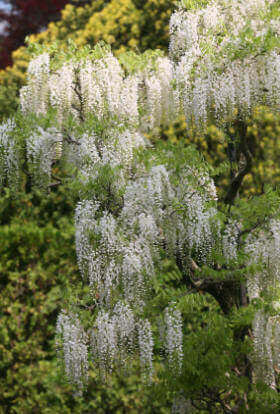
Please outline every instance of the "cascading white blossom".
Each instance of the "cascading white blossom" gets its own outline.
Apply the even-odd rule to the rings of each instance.
[[[0,126],[0,188],[1,188],[6,177],[10,186],[12,186],[18,182],[19,168],[19,150],[15,141],[13,132],[16,126],[14,119],[9,119]]]
[[[205,201],[199,194],[194,194],[190,199],[187,210],[188,210],[188,216],[189,224],[186,228],[186,234],[185,238],[189,245],[189,251],[194,247],[201,257],[202,260],[205,261],[207,256],[211,249],[212,239],[212,234],[211,219],[215,217],[216,213],[216,209],[211,208],[207,208]]]
[[[104,212],[104,213],[99,220],[95,219],[92,224],[93,225],[92,232],[93,237],[96,238],[95,247],[93,247],[89,261],[89,273],[88,275],[90,286],[96,290],[98,295],[98,299],[100,303],[107,303],[110,301],[112,292],[118,286],[119,282],[120,265],[118,265],[116,259],[120,253],[122,244],[118,232],[117,223],[115,219],[111,214]]]
[[[263,381],[272,388],[276,389],[276,379],[274,369],[273,346],[273,329],[272,320],[269,316],[265,314],[263,310],[258,310],[254,316],[253,325],[252,323],[254,342],[253,340],[254,349],[252,358],[255,363],[254,366],[254,374],[257,380]],[[279,350],[278,343],[275,349]]]
[[[182,257],[185,262],[191,253],[196,252],[202,261],[206,262],[208,254],[210,253],[214,242],[213,236],[216,223],[217,210],[213,205],[209,207],[208,203],[217,199],[216,191],[213,182],[206,172],[200,172],[191,168],[186,168],[179,176],[179,181],[173,189],[174,195],[169,201],[169,207],[166,211],[166,219],[164,223],[164,234],[169,252],[176,257]]]
[[[145,177],[140,177],[128,183],[124,197],[124,205],[122,213],[123,219],[132,225],[139,214],[144,213],[156,218],[156,219],[160,224],[164,214],[164,209],[174,196],[174,191],[172,188],[169,177],[169,174],[164,165],[159,165],[151,168],[149,174]]]
[[[138,148],[143,148],[146,146],[147,142],[144,136],[137,131],[128,129],[119,132],[113,130],[108,132],[109,138],[108,143],[105,144],[102,153],[102,160],[104,164],[108,164],[114,168],[121,165],[124,168],[129,169],[133,159],[134,151]]]
[[[212,237],[213,231],[213,226],[217,212],[214,207],[209,208],[207,204],[209,200],[216,200],[216,194],[215,187],[207,174],[203,174],[193,170],[184,171],[174,188],[171,182],[172,174],[162,165],[152,167],[147,177],[143,176],[128,183],[124,197],[124,205],[122,211],[122,219],[128,226],[128,232],[134,231],[135,226],[139,228],[144,227],[143,219],[148,215],[149,229],[142,233],[151,249],[155,252],[154,247],[159,246],[164,240],[167,248],[173,256],[180,255],[186,257],[194,248],[204,261],[212,247],[213,241]],[[197,185],[202,189],[197,191]],[[195,185],[192,181],[196,177]]]
[[[67,159],[70,164],[79,169],[79,176],[82,182],[85,183],[96,180],[100,172],[101,167],[106,165],[115,168],[121,166],[121,170],[117,173],[119,181],[115,180],[113,184],[116,187],[121,187],[124,183],[125,179],[124,175],[129,170],[132,163],[135,149],[144,148],[147,144],[145,137],[136,130],[132,130],[126,129],[122,131],[110,128],[106,133],[106,139],[100,137],[97,133],[93,132],[84,133],[81,137],[75,140],[75,145],[69,145],[67,149]]]
[[[110,317],[110,314],[104,310],[101,310],[96,318],[95,325],[93,329],[91,339],[93,356],[97,359],[99,367],[101,371],[103,376],[106,376],[106,373],[111,372],[118,351],[117,336],[116,328],[114,319]]]
[[[144,239],[140,237],[133,241],[128,245],[125,245],[123,250],[122,271],[122,278],[121,282],[123,287],[124,296],[128,302],[140,307],[143,306],[143,299],[148,290],[149,284],[149,280],[154,274],[154,268],[153,253]]]
[[[220,123],[228,122],[236,116],[236,107],[243,117],[249,115],[256,104],[263,103],[279,108],[280,90],[280,79],[279,75],[280,61],[279,53],[271,52],[263,53],[262,45],[269,34],[270,26],[269,21],[259,16],[268,12],[270,2],[262,0],[239,1],[229,1],[225,4],[223,0],[217,0],[202,8],[185,10],[183,6],[172,15],[170,22],[170,55],[175,63],[175,76],[180,93],[186,117],[188,124],[193,118],[198,126],[205,127],[209,114],[213,114]],[[258,38],[259,46],[252,55],[250,46],[253,42],[252,38]],[[245,35],[249,28],[252,33]]]
[[[169,49],[171,58],[176,59],[184,55],[187,50],[191,51],[193,55],[197,56],[200,51],[198,40],[199,42],[198,25],[199,25],[200,13],[191,11],[188,13],[183,10],[184,9],[180,9],[172,14],[169,25],[170,33],[170,38]]]
[[[267,290],[278,288],[280,281],[280,220],[271,220],[268,230],[257,231],[249,236],[246,241],[245,251],[249,257],[249,264],[258,263],[263,266],[262,270],[255,273],[248,278],[248,292],[250,300],[260,297],[261,293]]]
[[[88,339],[83,327],[76,315],[62,310],[57,319],[56,336],[56,345],[58,349],[63,355],[66,374],[71,383],[77,388],[77,395],[82,395],[83,389],[87,382],[88,370],[88,344],[87,346]]]
[[[152,243],[149,239],[149,234],[140,231],[138,237],[134,234],[129,236],[130,231],[126,242],[124,238],[124,228],[120,227],[122,222],[117,223],[112,215],[105,213],[99,218],[95,217],[98,205],[90,201],[86,201],[78,204],[75,217],[76,229],[76,248],[79,267],[83,276],[88,278],[91,289],[97,294],[99,303],[110,303],[112,294],[118,287],[122,287],[125,299],[131,303],[138,302],[147,290],[148,286],[147,282],[154,273],[154,249],[151,250]]]
[[[80,176],[86,182],[90,180],[95,180],[98,175],[98,168],[102,164],[101,155],[99,149],[99,142],[98,138],[94,132],[90,133],[84,133],[77,142],[77,144],[69,146],[67,152],[67,156],[68,162],[77,168],[79,168]]]
[[[140,356],[140,360],[142,371],[147,382],[149,383],[152,381],[153,373],[153,343],[154,345],[152,331],[150,322],[146,319],[138,322],[138,340]]]
[[[119,111],[123,111],[125,109],[120,107],[120,100],[123,78],[123,72],[119,61],[113,56],[111,52],[107,52],[102,58],[92,61],[88,60],[85,62],[82,61],[79,67],[79,81],[81,85],[81,93],[83,97],[86,112],[92,112],[96,114],[98,118],[102,117],[108,112],[109,115],[115,115],[119,116]]]
[[[76,207],[75,216],[75,229],[76,249],[77,259],[79,267],[81,273],[84,278],[87,276],[88,272],[89,263],[91,256],[91,252],[92,250],[90,242],[90,232],[93,228],[93,224],[95,219],[95,214],[99,207],[99,203],[94,202],[89,200],[85,200],[78,203]]]
[[[223,233],[222,241],[223,255],[227,262],[228,263],[233,260],[237,260],[238,244],[238,237],[240,230],[237,222],[233,221],[229,221],[226,226]]]
[[[118,338],[120,353],[121,364],[124,364],[125,360],[129,354],[133,352],[135,345],[136,332],[135,329],[135,319],[134,314],[130,306],[128,304],[118,301],[114,308],[114,317]]]
[[[50,92],[50,105],[57,109],[57,119],[61,124],[66,116],[67,117],[71,113],[76,116],[79,109],[79,103],[77,95],[75,92],[75,68],[74,64],[70,61],[66,62],[68,63],[64,63],[62,67],[51,73],[48,80],[48,84]]]
[[[60,124],[71,114],[78,120],[84,119],[85,115],[92,114],[100,120],[115,119],[136,128],[140,125],[141,131],[152,130],[176,117],[178,110],[178,95],[174,88],[173,81],[173,66],[167,57],[158,57],[156,62],[137,69],[135,73],[126,75],[119,61],[108,49],[98,58],[84,58],[79,61],[69,60],[60,67],[55,69],[51,68],[49,55],[45,52],[30,62],[28,73],[28,83],[21,91],[21,107],[24,112],[32,112],[38,114],[45,114],[50,106],[57,108],[57,117]]]
[[[262,230],[252,234],[247,238],[245,250],[250,258],[249,264],[257,263],[262,265],[262,269],[248,276],[247,283],[248,295],[250,300],[261,298],[262,294],[266,293],[270,293],[274,294],[273,290],[279,289],[280,283],[280,220],[271,220],[269,227],[266,231]],[[255,375],[257,379],[265,381],[270,387],[275,388],[276,384],[275,367],[278,367],[279,361],[279,334],[280,324],[279,317],[273,317],[266,313],[261,309],[256,312],[252,326],[254,341],[254,353],[252,358],[255,362]]]
[[[91,289],[95,291],[98,297],[98,301],[101,303],[110,301],[112,291],[118,286],[120,277],[121,267],[114,260],[119,254],[122,246],[116,230],[117,223],[112,215],[105,213],[99,219],[95,216],[100,204],[96,202],[86,200],[77,205],[75,216],[76,232],[76,250],[79,267],[83,277],[88,279]],[[93,238],[96,240],[93,246]]]
[[[111,314],[103,310],[100,311],[96,319],[91,335],[91,347],[94,358],[97,362],[103,376],[105,377],[107,372],[111,372],[114,366],[125,367],[125,364],[135,350],[136,342],[135,318],[132,310],[129,305],[118,301]]]
[[[48,106],[49,92],[49,88],[48,81],[50,73],[50,58],[48,53],[43,53],[34,59],[30,61],[27,71],[27,86],[22,87],[20,93],[20,98],[21,110],[24,112],[31,112],[37,114],[37,115],[46,113]]]
[[[60,152],[62,143],[62,139],[61,135],[54,129],[50,128],[46,130],[38,126],[38,129],[32,133],[26,141],[27,158],[30,166],[34,183],[40,187],[45,188],[49,185],[51,180],[52,166],[53,162],[60,156]]]
[[[182,321],[182,317],[178,309],[176,309],[171,305],[170,307],[166,308],[164,313],[165,329],[165,349],[167,356],[170,369],[176,374],[180,374],[182,366],[183,356],[183,342]]]
[[[158,57],[151,68],[148,64],[147,67],[138,74],[140,92],[139,103],[143,114],[140,119],[140,126],[141,130],[146,131],[152,130],[157,128],[161,125],[169,123],[177,117],[179,106],[178,95],[173,86],[173,81],[174,77],[172,64],[168,58],[164,57]]]

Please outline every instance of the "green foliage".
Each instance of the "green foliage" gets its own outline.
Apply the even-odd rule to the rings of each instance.
[[[127,72],[128,74],[132,74],[138,71],[145,69],[148,65],[152,68],[154,68],[156,63],[157,58],[162,56],[164,55],[162,51],[160,50],[147,50],[142,54],[141,55],[131,51],[127,52],[124,53],[119,56],[119,60],[122,65]]]
[[[193,10],[199,9],[209,4],[209,0],[181,0],[180,4],[184,9],[188,10],[195,9]]]

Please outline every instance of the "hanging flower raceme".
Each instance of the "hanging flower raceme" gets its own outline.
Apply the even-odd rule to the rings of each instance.
[[[19,179],[19,148],[15,138],[15,132],[16,124],[13,119],[9,119],[4,123],[0,126],[0,190],[6,179],[7,179],[9,186],[12,188],[17,186]]]
[[[26,149],[29,167],[31,172],[34,184],[42,188],[47,188],[51,181],[52,167],[53,164],[56,159],[60,158],[62,149],[62,137],[59,132],[52,128],[45,130],[40,127],[30,135],[26,142]]]
[[[96,47],[95,52],[87,57],[67,59],[61,65],[53,64],[49,54],[45,52],[33,59],[29,64],[27,85],[21,91],[21,107],[24,112],[31,112],[37,114],[46,114],[50,107],[56,108],[58,121],[61,125],[71,114],[79,121],[83,121],[90,113],[100,120],[117,120],[134,128],[140,125],[142,131],[150,130],[158,127],[163,123],[167,123],[177,115],[178,109],[178,99],[173,83],[173,70],[172,65],[168,58],[162,57],[141,60],[140,56],[135,56],[136,68],[130,73],[125,72],[118,59],[114,57],[110,50]]]
[[[264,15],[269,16],[270,8],[276,2],[263,0],[255,1],[230,1],[224,4],[223,0],[219,0],[211,3],[203,8],[184,10],[184,5],[171,17],[170,24],[171,41],[170,46],[170,55],[175,63],[175,74],[188,125],[193,119],[196,124],[204,129],[210,114],[214,115],[217,121],[222,124],[235,118],[237,108],[244,118],[250,115],[255,105],[259,103],[264,103],[275,108],[279,108],[280,90],[280,79],[279,75],[280,59],[279,54],[269,50],[264,54],[265,45],[268,41],[277,42],[277,30],[270,28],[270,19]],[[263,18],[258,18],[262,12]],[[254,54],[251,47],[255,47]]]
[[[151,325],[149,321],[147,319],[139,321],[138,326],[138,339],[139,343],[140,361],[142,370],[144,377],[147,382],[151,382],[153,374],[153,344],[154,346],[153,339]]]
[[[111,372],[113,368],[118,366],[120,368],[124,367],[127,361],[135,351],[136,343],[136,338],[135,317],[129,305],[118,301],[112,312],[102,310],[98,313],[91,335],[91,347],[94,363],[97,364],[104,377]]]
[[[24,112],[31,112],[37,114],[45,114],[48,108],[49,94],[50,89],[49,88],[50,64],[50,58],[48,53],[43,53],[34,59],[30,61],[27,72],[27,86],[22,87],[20,93],[20,98],[21,110]]]
[[[248,294],[250,301],[261,298],[265,295],[270,294],[275,297],[275,291],[280,287],[280,224],[279,220],[272,220],[267,230],[257,230],[251,234],[246,241],[245,251],[248,255],[250,259],[249,263],[261,265],[261,270],[257,270],[248,276],[247,283]],[[280,320],[278,316],[273,316],[261,309],[256,311],[252,327],[254,342],[254,348],[252,358],[255,368],[254,372],[257,380],[262,380],[272,388],[276,387],[275,367],[279,366],[279,338]],[[279,310],[277,301],[275,304],[275,311]]]
[[[169,367],[176,375],[180,374],[182,366],[183,356],[183,341],[182,318],[180,312],[176,309],[171,306],[165,309],[164,317],[165,327],[165,350],[167,355]]]
[[[58,317],[56,333],[57,334],[56,341],[56,345],[59,353],[62,353],[64,360],[64,365],[66,374],[70,381],[77,389],[77,395],[82,395],[83,389],[87,382],[88,372],[88,347],[87,343],[88,341],[87,336],[76,314],[61,311]]]

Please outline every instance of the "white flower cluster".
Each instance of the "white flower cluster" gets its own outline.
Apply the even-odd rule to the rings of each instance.
[[[92,334],[92,351],[98,361],[100,367],[104,375],[112,370],[113,365],[118,351],[117,346],[117,337],[115,329],[115,320],[110,318],[109,313],[103,310],[98,314],[95,324],[95,329]]]
[[[124,195],[124,205],[118,220],[105,211],[101,214],[98,210],[99,203],[91,201],[83,201],[78,204],[75,217],[76,233],[76,247],[79,267],[83,276],[87,276],[93,290],[97,290],[100,303],[110,303],[112,292],[118,287],[122,289],[125,299],[131,303],[139,302],[147,288],[147,280],[154,274],[154,261],[157,255],[156,245],[160,243],[158,224],[162,221],[164,203],[169,200],[168,191],[170,191],[167,171],[159,166],[152,169],[146,179],[142,178],[129,182]]]
[[[223,233],[222,240],[223,255],[227,262],[228,263],[233,260],[237,259],[238,241],[239,230],[240,230],[237,222],[235,221],[230,220],[227,224],[225,228]]]
[[[204,263],[213,246],[213,235],[215,219],[217,212],[216,208],[208,206],[208,201],[216,200],[216,193],[214,184],[210,178],[206,173],[202,173],[192,168],[187,168],[179,174],[179,179],[173,189],[174,195],[169,200],[170,207],[166,211],[166,219],[164,225],[164,233],[167,246],[171,254],[176,257],[180,256],[185,260],[191,253],[196,252]]]
[[[58,120],[61,124],[70,113],[78,119],[83,119],[86,115],[91,113],[99,119],[117,119],[128,124],[133,127],[140,125],[141,130],[153,129],[175,117],[178,110],[178,102],[177,95],[173,87],[173,70],[172,65],[168,58],[159,57],[154,64],[147,64],[145,68],[139,69],[134,73],[126,76],[121,64],[108,50],[104,55],[98,59],[87,58],[79,61],[70,60],[64,63],[60,69],[50,70],[50,57],[46,52],[30,62],[28,70],[28,83],[21,91],[21,107],[24,112],[32,112],[38,114],[45,114],[50,105],[58,110]]]
[[[17,184],[19,172],[19,150],[16,144],[13,133],[16,125],[13,119],[9,119],[4,123],[0,126],[0,188],[1,188],[6,177],[10,186]]]
[[[97,210],[97,204],[90,201],[85,201],[78,204],[76,211],[76,248],[79,266],[83,276],[88,277],[90,286],[94,295],[96,295],[100,304],[110,304],[113,292],[116,292],[117,288],[121,288],[125,299],[131,303],[138,303],[145,291],[147,287],[146,279],[153,274],[153,259],[148,245],[146,242],[143,234],[126,240],[123,233],[124,229],[121,226],[121,222],[118,223],[112,215],[106,212],[96,214]]]
[[[62,123],[63,120],[71,111],[75,116],[77,111],[73,110],[76,106],[77,109],[79,104],[76,94],[74,93],[75,85],[75,68],[72,62],[69,61],[63,64],[62,68],[58,69],[53,73],[51,73],[47,81],[47,85],[49,89],[49,99],[50,105],[57,109],[57,117],[59,122]],[[48,105],[46,105],[46,110],[48,109]]]
[[[141,366],[144,379],[149,382],[152,380],[153,372],[153,338],[151,324],[147,319],[136,320],[133,312],[129,305],[119,301],[111,312],[103,309],[98,313],[91,335],[91,348],[94,360],[97,362],[103,376],[104,377],[112,371],[113,367],[125,368],[128,361],[135,349],[139,348]]]
[[[140,81],[139,84],[139,103],[143,114],[140,120],[140,129],[146,131],[152,130],[163,124],[167,124],[177,116],[179,107],[179,102],[178,95],[173,86],[173,81],[174,77],[172,64],[168,58],[164,57],[159,57],[156,61],[154,65],[156,69],[152,68],[148,65],[143,71],[137,74]]]
[[[123,71],[119,62],[111,53],[107,53],[103,58],[92,61],[81,62],[79,69],[79,76],[81,87],[81,92],[83,97],[86,112],[91,112],[96,114],[98,118],[102,118],[107,113],[112,116],[116,116],[127,119],[131,115],[132,118],[137,119],[137,108],[134,103],[137,103],[137,89],[132,82],[129,85],[131,89],[127,89],[128,84],[123,85]],[[128,92],[127,97],[123,92]]]
[[[21,110],[24,112],[32,112],[36,114],[44,113],[47,111],[49,94],[49,89],[48,80],[50,72],[50,59],[48,53],[43,53],[31,61],[30,61],[27,72],[27,86],[22,87],[20,93],[20,98]]]
[[[255,273],[248,278],[248,292],[250,300],[260,297],[261,293],[266,291],[268,289],[273,289],[278,287],[280,282],[280,220],[271,220],[268,231],[257,231],[249,236],[246,241],[245,251],[249,256],[249,264],[258,263],[263,265],[262,271]]]
[[[76,249],[77,259],[80,271],[84,279],[88,273],[89,263],[89,259],[91,255],[90,233],[93,229],[95,217],[95,214],[99,207],[99,204],[88,200],[83,201],[78,203],[76,207],[75,214],[75,233]]]
[[[268,315],[262,310],[258,310],[255,314],[252,326],[253,330],[254,344],[254,348],[252,358],[254,362],[254,373],[256,380],[264,381],[269,387],[276,389],[277,372],[279,371],[280,365],[279,352],[280,354],[280,322],[279,317],[272,317]]]
[[[77,387],[77,395],[81,395],[83,388],[87,383],[88,369],[88,355],[87,336],[77,316],[77,315],[63,311],[62,310],[58,317],[56,331],[57,336],[56,339],[56,344],[59,352],[62,352],[64,359],[64,363],[66,374],[72,384]]]
[[[175,186],[172,183],[172,172],[168,172],[165,166],[159,165],[151,168],[147,176],[142,176],[128,183],[124,196],[124,206],[121,214],[123,222],[130,227],[126,230],[132,234],[136,228],[143,230],[138,235],[143,238],[142,245],[148,245],[156,261],[156,252],[155,247],[164,243],[172,256],[182,256],[186,258],[194,249],[198,254],[205,261],[213,243],[212,237],[213,229],[212,223],[217,213],[215,208],[207,208],[207,202],[216,197],[209,179],[204,175],[203,181],[197,171],[197,179],[194,186],[193,180],[195,175],[193,171],[183,172]],[[195,188],[199,181],[202,188]]]
[[[123,247],[122,274],[122,286],[124,293],[125,298],[131,303],[137,304],[141,306],[141,302],[144,294],[147,288],[147,276],[152,276],[154,272],[153,266],[153,262],[150,251],[145,245],[141,244],[141,240],[131,241],[131,243]],[[151,273],[147,272],[150,270]]]
[[[170,54],[175,62],[175,76],[183,104],[187,122],[190,123],[192,119],[203,128],[207,121],[209,114],[213,114],[219,122],[227,122],[236,116],[235,108],[239,109],[243,116],[248,115],[256,103],[265,103],[278,109],[280,101],[280,56],[274,52],[263,53],[261,46],[252,55],[251,50],[254,38],[258,37],[260,46],[270,30],[269,25],[264,18],[259,18],[260,14],[268,11],[268,2],[262,0],[232,1],[217,0],[201,9],[185,11],[182,8],[173,14],[170,21],[171,40],[170,45]],[[250,37],[244,35],[249,26],[252,32]],[[248,47],[248,53],[244,53]]]
[[[40,186],[38,187],[46,188],[49,184],[51,180],[52,165],[55,160],[61,156],[62,142],[62,135],[52,128],[45,130],[39,126],[38,129],[32,133],[26,141],[26,146],[28,162],[32,173],[34,184]]]
[[[194,81],[192,72],[193,68],[188,61],[186,64],[184,59],[177,65],[177,74],[178,84],[181,91],[182,99],[187,122],[190,123],[193,118],[196,123],[204,128],[208,118],[209,114],[214,114],[218,122],[225,122],[232,119],[235,115],[235,108],[238,108],[242,116],[250,114],[252,110],[257,103],[265,103],[279,108],[280,98],[280,56],[272,53],[268,56],[249,57],[241,61],[228,62],[223,70],[217,70],[212,63],[205,63],[202,69],[196,69]]]
[[[206,187],[192,194],[194,184],[189,184],[190,174],[183,174],[181,185],[172,185],[172,174],[161,164],[144,171],[140,167],[139,176],[128,182],[123,198],[123,208],[116,219],[109,212],[99,210],[100,203],[92,201],[83,201],[78,204],[75,217],[76,227],[76,246],[79,266],[84,277],[88,277],[94,301],[100,309],[93,331],[92,351],[101,366],[101,371],[111,370],[115,362],[125,358],[123,341],[128,348],[133,348],[133,326],[138,325],[138,344],[144,376],[150,381],[152,374],[153,341],[151,325],[148,320],[134,321],[131,308],[144,309],[145,299],[149,292],[150,279],[155,273],[155,267],[159,260],[159,247],[169,243],[168,238],[173,236],[172,255],[176,255],[184,248],[189,250],[211,244],[211,226],[209,222],[216,213],[205,207],[209,198],[213,200],[213,191],[206,176],[197,173],[197,178]],[[170,367],[175,371],[180,372],[182,361],[182,321],[180,313],[171,307],[165,311],[165,347]],[[184,217],[174,209],[174,204],[184,201]],[[127,305],[118,305],[111,309],[117,294]],[[180,239],[180,231],[184,231],[184,238]],[[130,333],[125,333],[125,325]],[[188,193],[183,195],[183,190]]]
[[[138,322],[138,335],[139,347],[141,367],[146,381],[151,383],[153,374],[153,347],[154,343],[153,341],[152,330],[150,322],[146,319]]]
[[[97,362],[103,376],[105,377],[107,373],[112,371],[113,367],[117,365],[120,367],[125,366],[125,364],[130,357],[135,348],[136,335],[135,320],[134,314],[129,305],[121,302],[118,302],[111,313],[102,309],[98,314],[91,335],[91,347],[94,360]]]
[[[183,340],[182,321],[182,317],[178,309],[171,306],[166,308],[164,313],[165,327],[165,348],[167,356],[170,369],[176,374],[180,374],[182,366],[183,356]]]
[[[95,292],[98,297],[98,302],[102,304],[109,304],[111,300],[111,296],[118,286],[120,282],[121,270],[121,265],[117,260],[121,253],[122,244],[118,230],[118,226],[114,217],[105,211],[100,218],[96,218],[92,223],[92,234],[94,247],[93,247],[87,260],[89,264],[88,275],[90,286],[93,292]]]
[[[200,8],[190,8],[187,12],[182,3],[178,10],[172,15],[170,21],[170,53],[172,58],[176,60],[191,50],[194,55],[201,58],[211,52],[211,46],[216,48],[215,54],[217,55],[219,51],[235,42],[241,42],[240,35],[248,26],[254,30],[256,36],[264,36],[269,29],[266,20],[262,18],[269,9],[270,4],[275,3],[275,0],[215,0]]]
[[[122,213],[123,219],[133,227],[139,216],[142,216],[141,223],[143,220],[143,214],[150,217],[150,222],[152,218],[158,222],[158,224],[163,224],[164,210],[174,197],[174,191],[171,185],[168,171],[166,169],[164,165],[159,165],[151,168],[151,169],[147,175],[134,180],[128,183],[124,196],[124,205]],[[155,232],[153,237],[157,238],[157,232]],[[152,224],[153,229],[156,226]]]
[[[124,176],[125,172],[130,169],[135,149],[146,146],[146,140],[138,131],[126,129],[123,132],[113,128],[106,131],[106,139],[99,137],[96,132],[84,133],[77,141],[77,145],[69,145],[67,158],[69,162],[79,169],[80,175],[84,182],[93,181],[96,179],[100,171],[100,167],[108,165],[113,168],[121,166],[123,171],[119,173],[119,177],[120,181],[119,185],[123,185]],[[113,184],[117,186],[117,182]]]
[[[251,264],[256,263],[262,265],[262,270],[248,276],[247,283],[248,294],[250,301],[257,298],[261,298],[261,294],[279,288],[280,280],[280,220],[272,220],[267,231],[257,231],[247,238],[245,251],[249,256]],[[253,323],[254,349],[253,358],[255,362],[255,375],[257,379],[265,381],[270,387],[275,388],[276,386],[275,368],[279,371],[280,337],[280,322],[279,317],[272,317],[263,310],[257,310]]]
[[[90,201],[86,201],[78,204],[76,211],[76,247],[79,266],[83,276],[87,276],[93,293],[98,296],[98,303],[110,304],[113,292],[118,288],[122,289],[125,298],[128,302],[136,304],[140,301],[147,288],[147,277],[152,275],[154,271],[153,257],[149,247],[149,243],[145,238],[144,233],[136,234],[131,238],[127,234],[125,239],[124,227],[121,222],[117,222],[112,215],[105,212],[101,215],[95,214],[97,210],[97,205]]]

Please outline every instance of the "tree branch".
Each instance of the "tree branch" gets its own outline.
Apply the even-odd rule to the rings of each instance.
[[[75,86],[73,87],[72,88],[76,94],[78,98],[80,106],[80,108],[79,108],[72,104],[72,107],[78,112],[80,120],[83,122],[85,121],[84,112],[84,104],[82,95],[81,91],[81,87],[79,79],[77,79],[75,83]]]
[[[69,133],[65,132],[65,137],[64,135],[63,140],[70,144],[81,145],[81,143],[80,142],[75,140],[71,137]]]
[[[191,289],[197,292],[200,291],[207,293],[214,297],[219,304],[224,314],[228,315],[234,306],[239,307],[246,304],[246,292],[242,287],[242,281],[229,273],[229,277],[223,279],[215,278],[203,277],[202,270],[193,259],[190,259],[189,264],[189,272],[187,272],[185,267],[181,260],[177,259],[176,262],[179,269],[186,277],[186,282],[190,285]],[[201,277],[198,279],[193,277],[194,273],[201,273]],[[236,270],[242,270],[242,268]]]
[[[243,159],[239,160],[239,165],[240,169],[237,173],[233,174],[228,190],[224,199],[225,204],[233,205],[236,197],[241,186],[243,180],[246,174],[251,170],[252,166],[252,155],[248,147],[246,134],[247,130],[247,125],[243,120],[238,120],[236,124],[239,135],[240,142],[238,148],[238,152],[240,152],[240,157],[244,156]]]

